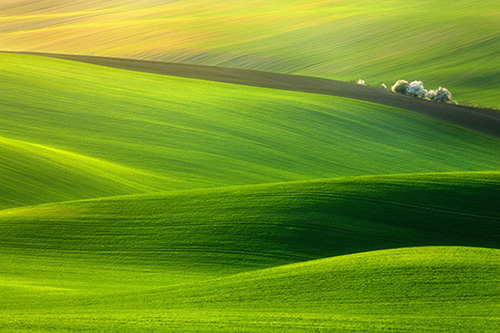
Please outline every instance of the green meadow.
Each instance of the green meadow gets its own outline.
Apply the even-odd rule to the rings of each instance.
[[[299,93],[139,73],[41,57],[0,54],[2,75],[1,89],[10,93],[0,96],[2,110],[0,127],[1,131],[4,186],[0,193],[0,205],[6,208],[19,204],[29,204],[162,190],[176,190],[363,175],[497,170],[500,160],[498,153],[500,138],[466,129],[415,113],[371,103],[314,94]],[[47,178],[51,177],[51,186],[46,185]]]
[[[346,332],[497,332],[500,327],[500,138],[403,109],[346,98],[134,72],[57,59],[0,53],[0,204],[0,332],[171,332],[269,332]],[[133,4],[123,1],[125,11]]]
[[[78,281],[73,281],[74,288],[58,288],[17,280],[1,288],[11,291],[3,301],[0,328],[5,331],[179,331],[193,332],[202,331],[277,331],[381,332],[390,331],[420,332],[424,331],[447,332],[496,332],[498,327],[498,276],[500,269],[498,262],[499,250],[462,247],[421,247],[388,250],[341,256],[253,271],[220,278],[204,278],[195,282],[156,287],[151,282],[149,291],[137,291],[130,287],[113,292],[108,288],[89,288],[95,281],[89,278],[84,282],[88,288],[85,293],[78,289]],[[122,266],[114,266],[112,273],[92,265],[92,272],[108,276],[114,282],[114,274]],[[127,275],[129,285],[137,281],[137,274],[141,269],[140,265]],[[84,277],[88,272],[85,266],[79,268],[84,272],[71,276]],[[143,269],[143,275],[151,274],[149,270]]]
[[[498,2],[494,0],[474,1],[458,0],[404,2],[393,0],[345,0],[335,1],[313,0],[245,0],[241,1],[215,0],[154,1],[108,0],[104,1],[10,0],[0,5],[2,16],[0,23],[0,50],[84,54],[201,64],[226,67],[233,67],[316,76],[348,81],[363,79],[369,84],[376,86],[382,82],[391,85],[398,79],[422,80],[428,89],[435,89],[439,86],[447,87],[461,103],[499,108],[500,102],[498,95],[499,77],[500,24]]]

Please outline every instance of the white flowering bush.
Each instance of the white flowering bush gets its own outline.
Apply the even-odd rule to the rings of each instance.
[[[410,83],[406,91],[407,94],[411,96],[425,98],[427,95],[427,91],[424,87],[423,83],[420,81],[414,81]]]
[[[392,91],[396,93],[405,94],[407,93],[407,88],[408,90],[409,85],[408,81],[404,80],[398,80],[391,88]]]
[[[448,102],[452,104],[458,105],[458,103],[452,99],[452,96],[448,89],[441,87],[435,90],[427,91],[424,87],[422,81],[413,81],[410,83],[405,80],[399,80],[390,88],[393,92],[407,95],[415,97],[422,98],[444,103]]]
[[[448,89],[441,87],[437,88],[439,89],[429,91],[427,95],[427,99],[428,98],[435,101],[442,102],[450,102],[453,104],[458,104],[457,102],[452,99],[452,96]]]

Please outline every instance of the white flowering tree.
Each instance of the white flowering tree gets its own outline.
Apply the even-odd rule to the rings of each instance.
[[[428,91],[425,89],[422,81],[413,81],[410,83],[405,80],[399,80],[390,88],[393,92],[411,96],[421,98],[428,99],[434,101],[446,103],[447,102],[453,104],[458,105],[458,103],[452,99],[452,95],[448,89],[441,87],[435,90]]]

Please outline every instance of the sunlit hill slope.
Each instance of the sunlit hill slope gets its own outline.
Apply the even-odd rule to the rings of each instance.
[[[232,1],[224,0],[186,0],[182,1],[154,0],[131,1],[127,0],[85,1],[69,0],[11,0],[0,3],[0,50],[21,51],[32,51],[124,57],[256,69],[276,72],[302,74],[351,81],[361,78],[375,86],[382,82],[390,84],[401,78],[423,80],[428,87],[435,89],[440,85],[451,89],[458,101],[499,108],[500,104],[497,91],[500,82],[499,76],[500,21],[497,1],[425,1],[413,2],[387,1],[257,0]]]

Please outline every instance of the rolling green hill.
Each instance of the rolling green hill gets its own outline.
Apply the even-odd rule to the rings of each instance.
[[[290,91],[303,92],[354,99],[403,109],[431,116],[444,121],[484,133],[500,136],[500,110],[488,109],[464,105],[457,105],[446,103],[436,103],[428,100],[395,93],[379,88],[347,82],[329,79],[299,75],[283,74],[253,70],[178,63],[150,61],[120,58],[64,54],[29,52],[2,52],[6,53],[34,55],[87,63],[102,66],[140,72],[226,83]]]
[[[500,199],[500,172],[485,173],[464,173],[363,177],[337,180],[274,184],[118,197],[18,208],[0,211],[0,239],[5,249],[22,248],[26,254],[48,251],[48,255],[64,252],[75,253],[80,257],[101,258],[115,262],[139,262],[183,270],[196,270],[221,273],[225,270],[254,269],[350,253],[407,246],[440,245],[459,245],[489,247],[500,247],[500,208],[496,204]]]
[[[37,56],[0,54],[0,117],[0,332],[75,331],[127,332],[144,331],[322,331],[495,332],[499,329],[500,277],[500,171],[500,138],[410,111],[347,98],[142,73]],[[125,14],[133,3],[119,0]],[[38,3],[49,14],[48,1]]]
[[[0,169],[2,184],[0,191],[0,209],[16,206],[21,206],[46,202],[63,201],[114,195],[153,191],[165,184],[173,184],[171,180],[145,173],[101,160],[87,157],[35,144],[0,137]]]
[[[0,3],[2,18],[0,22],[0,50],[49,52],[109,56],[213,65],[309,75],[351,81],[362,78],[376,87],[381,81],[391,85],[398,79],[423,80],[430,89],[441,85],[450,89],[458,101],[500,108],[500,102],[497,92],[500,74],[499,70],[500,26],[497,1],[429,1],[409,2],[402,5],[400,1],[392,0],[325,1],[319,0],[247,0],[235,2],[226,0],[143,1],[115,0],[98,1],[11,0]]]
[[[132,72],[73,62],[23,55],[1,54],[2,90],[10,93],[0,95],[0,137],[21,141],[24,147],[44,146],[45,151],[65,155],[67,172],[79,175],[82,171],[78,166],[96,159],[107,169],[117,186],[113,190],[102,188],[103,194],[127,194],[145,192],[149,189],[174,190],[274,182],[375,174],[496,170],[500,162],[498,151],[500,139],[456,126],[415,113],[371,103],[314,94],[291,92]],[[74,188],[66,199],[82,199],[100,195],[91,189],[86,193],[76,190],[85,186],[81,175],[64,179],[65,185],[46,178],[49,190],[33,175],[33,168],[41,167],[31,155],[31,162],[17,163],[14,175],[2,174],[4,184],[10,188],[22,188],[28,192],[39,193],[39,198],[3,192],[3,203],[31,204],[49,202],[53,199],[43,193],[56,190],[62,198],[69,185]],[[72,161],[78,154],[79,164]]]
[[[164,288],[155,288],[148,291],[130,291],[111,294],[105,291],[91,291],[84,294],[80,290],[23,284],[10,281],[9,294],[0,306],[0,329],[10,331],[65,331],[69,330],[110,332],[115,331],[184,331],[188,332],[211,331],[324,331],[385,332],[389,330],[411,332],[431,331],[442,332],[495,332],[499,324],[497,313],[500,294],[498,279],[500,271],[499,250],[461,247],[424,247],[381,251],[343,256],[288,265],[189,284],[182,284]]]
[[[499,250],[457,247],[425,247],[372,252],[331,258],[280,267],[237,275],[215,281],[194,285],[180,289],[173,287],[144,294],[123,297],[123,303],[116,306],[117,313],[136,306],[153,309],[164,308],[169,316],[176,311],[180,312],[180,322],[187,319],[189,329],[208,330],[217,327],[229,330],[236,328],[266,331],[295,330],[384,331],[426,331],[431,327],[437,331],[475,331],[494,332],[500,323],[497,314],[500,291],[497,277],[500,270]],[[196,321],[196,316],[213,327],[201,327]],[[173,325],[179,325],[174,318]]]
[[[183,287],[183,283],[199,283],[208,279],[229,277],[235,274],[344,254],[411,246],[455,245],[499,248],[500,212],[498,208],[500,177],[499,172],[362,177],[336,180],[260,185],[117,197],[33,206],[0,211],[0,267],[0,288],[7,310],[14,302],[18,309],[55,304],[55,314],[61,305],[86,296],[113,298],[119,308],[124,292],[144,292],[153,288],[171,287],[173,293],[191,292],[192,286]],[[404,292],[415,293],[420,289],[407,286]],[[458,303],[460,298],[456,295],[448,301]],[[162,306],[158,306],[157,311],[167,310]],[[232,305],[217,303],[224,308]],[[144,303],[151,302],[144,296]]]

